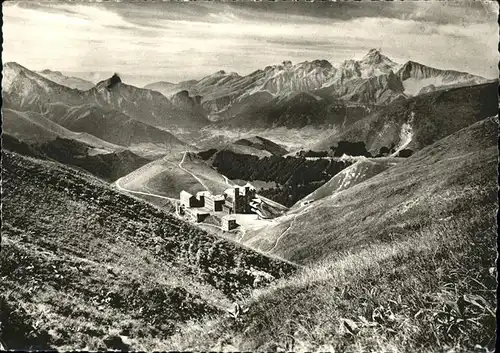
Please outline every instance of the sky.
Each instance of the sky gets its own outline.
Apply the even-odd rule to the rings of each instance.
[[[50,69],[96,81],[106,78],[117,72],[125,82],[139,86],[158,81],[177,82],[190,79],[198,79],[220,70],[246,75],[258,69],[287,60],[297,63],[308,60],[326,59],[335,66],[348,59],[360,59],[372,48],[376,48],[396,62],[402,63],[411,60],[437,68],[460,70],[490,78],[498,77],[498,31],[497,18],[498,6],[496,1],[478,1],[332,2],[204,2],[141,2],[123,1],[118,2],[62,1],[39,2],[31,1],[11,1],[3,3],[3,43],[2,62],[15,61],[32,70]]]

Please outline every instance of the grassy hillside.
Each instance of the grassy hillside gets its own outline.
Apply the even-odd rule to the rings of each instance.
[[[462,130],[439,141],[394,166],[362,183],[329,197],[321,199],[280,220],[278,224],[264,232],[253,233],[247,232],[243,240],[247,244],[267,251],[279,241],[272,252],[295,262],[313,262],[328,256],[332,253],[358,248],[372,242],[382,242],[406,237],[445,217],[461,218],[471,209],[480,209],[487,205],[496,202],[497,140],[497,124],[495,119],[487,119]],[[308,237],[303,236],[303,229],[308,229]]]
[[[432,225],[414,233],[412,237],[392,243],[371,245],[355,253],[336,253],[336,259],[303,269],[298,275],[256,293],[245,305],[249,311],[238,320],[212,320],[199,325],[190,325],[172,337],[171,344],[175,349],[196,351],[208,347],[213,350],[240,351],[421,352],[493,352],[495,346],[496,268],[495,263],[496,253],[494,245],[496,237],[495,220],[496,207],[469,213],[470,218],[462,218]]]
[[[353,142],[364,141],[371,154],[376,155],[382,147],[399,146],[409,138],[409,143],[406,148],[416,151],[435,142],[444,137],[487,117],[496,116],[498,109],[498,101],[497,94],[498,82],[474,86],[457,88],[420,95],[406,100],[399,100],[355,123],[351,126],[315,144],[311,149],[318,151],[327,150],[341,140]]]
[[[323,185],[310,194],[305,197],[295,204],[293,208],[301,207],[302,204],[308,204],[314,201],[327,197],[333,197],[333,195],[356,185],[368,179],[401,161],[399,158],[367,158],[359,157],[358,160],[348,167],[342,170]]]
[[[193,174],[202,182],[204,187],[208,190],[215,194],[219,194],[229,187],[229,186],[223,176],[216,170],[206,163],[203,159],[193,152],[188,152],[190,153],[186,153],[181,165],[184,169]]]
[[[114,181],[119,178],[130,173],[149,162],[150,160],[139,156],[127,150],[109,153],[105,150],[98,150],[102,153],[93,153],[97,150],[89,145],[76,140],[61,138],[57,137],[53,140],[41,143],[26,143],[15,138],[7,134],[2,134],[2,147],[7,150],[19,153],[20,154],[43,159],[53,160],[85,170],[96,176],[108,181]]]
[[[247,351],[450,352],[482,352],[494,350],[496,322],[496,215],[498,208],[497,185],[497,119],[486,119],[443,139],[385,171],[336,195],[312,203],[307,215],[280,240],[276,252],[311,264],[294,276],[279,281],[266,289],[254,291],[253,296],[243,305],[249,310],[237,320],[214,319],[199,325],[191,325],[172,337],[170,342],[177,350],[198,350],[208,347],[212,350]]]
[[[209,190],[214,193],[222,193],[228,186],[225,180],[217,171],[212,168],[193,152],[173,152],[134,171],[117,181],[118,185],[125,189],[145,193],[163,196],[169,198],[178,199],[181,191],[185,190],[193,194],[199,191]],[[147,195],[139,195],[143,197]]]
[[[125,147],[107,142],[87,133],[80,133],[72,131],[34,112],[21,112],[10,109],[3,108],[3,132],[11,135],[23,141],[30,143],[40,143],[54,140],[57,137],[76,140],[110,152],[115,151],[123,151]]]
[[[37,160],[2,151],[2,250],[0,254],[0,317],[2,324],[1,339],[9,349],[129,349],[144,350],[163,349],[166,338],[177,331],[181,323],[210,317],[231,307],[232,302],[243,298],[254,288],[262,286],[294,271],[295,266],[279,260],[270,258],[222,239],[210,235],[144,202],[113,191],[103,182],[57,163]]]

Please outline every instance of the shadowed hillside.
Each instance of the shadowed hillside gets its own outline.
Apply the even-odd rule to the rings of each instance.
[[[258,186],[259,182],[266,182],[267,186],[258,189],[259,194],[288,207],[292,205],[325,183],[335,175],[348,166],[351,162],[329,159],[309,160],[302,158],[277,156],[261,157],[253,155],[235,153],[230,150],[220,150],[211,154],[212,150],[200,153],[217,171],[230,179],[250,182]]]
[[[251,147],[259,150],[266,151],[274,155],[282,156],[288,153],[286,149],[270,140],[263,138],[259,136],[253,136],[255,137],[246,138],[235,141],[234,144],[238,145]]]
[[[267,284],[275,279],[294,271],[295,266],[260,254],[227,241],[216,238],[144,202],[113,191],[101,181],[56,163],[31,159],[14,153],[2,151],[2,175],[3,179],[2,200],[3,213],[2,232],[2,250],[0,256],[0,301],[2,325],[2,339],[9,349],[49,348],[94,350],[101,349],[137,349],[150,350],[158,346],[184,322],[195,321],[229,309],[233,301],[243,297],[252,289]]]
[[[91,146],[75,140],[60,138],[42,143],[29,144],[21,141],[7,134],[2,134],[2,147],[7,150],[32,157],[57,161],[64,164],[75,166],[87,171],[96,176],[109,181],[113,181],[133,171],[150,162],[150,160],[139,156],[127,150],[110,153],[99,151],[95,153],[95,149]]]

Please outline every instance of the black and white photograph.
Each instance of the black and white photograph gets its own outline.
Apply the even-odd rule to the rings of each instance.
[[[495,0],[424,1],[302,1],[20,0],[2,2],[2,105],[0,299],[0,350],[21,351],[368,352],[493,353],[496,345],[498,168],[499,6]]]

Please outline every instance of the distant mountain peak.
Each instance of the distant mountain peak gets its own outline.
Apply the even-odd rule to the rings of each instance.
[[[381,50],[379,49],[370,49],[368,53],[365,55],[361,61],[362,64],[375,65],[383,64],[388,65],[393,65],[397,64],[395,63],[388,57],[382,54]]]
[[[333,67],[331,63],[327,60],[323,59],[317,59],[312,61],[312,64],[318,66],[322,68],[328,69],[332,69]]]
[[[113,76],[108,79],[104,80],[100,82],[95,86],[98,88],[102,88],[104,87],[109,90],[113,89],[115,87],[121,83],[123,82],[117,73],[114,73]]]
[[[55,74],[60,76],[64,76],[63,75],[61,71],[54,71],[49,69],[45,69],[41,71],[40,72],[40,73],[45,74]]]
[[[379,56],[383,54],[381,54],[382,50],[380,49],[373,48],[371,49],[370,49],[366,55],[367,56]]]
[[[3,65],[4,68],[9,68],[9,69],[18,71],[21,70],[28,70],[23,66],[21,65],[16,62],[8,62],[4,64]]]

